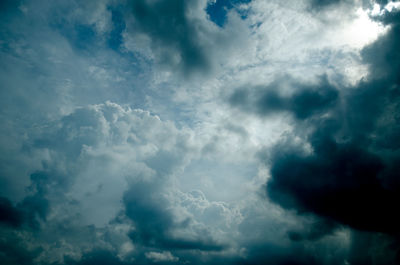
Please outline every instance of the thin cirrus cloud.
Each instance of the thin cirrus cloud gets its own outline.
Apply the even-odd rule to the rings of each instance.
[[[120,264],[395,264],[400,262],[399,223],[396,213],[399,196],[399,52],[399,3],[388,1],[232,1],[219,0],[173,1],[157,0],[69,2],[65,1],[2,1],[0,9],[3,18],[0,24],[0,255],[3,264],[67,265]],[[361,28],[363,38],[355,40],[351,34]],[[362,28],[369,24],[371,33]]]

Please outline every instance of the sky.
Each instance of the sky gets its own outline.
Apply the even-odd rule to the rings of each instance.
[[[143,265],[148,264],[245,265],[385,265],[400,264],[400,77],[400,2],[382,0],[86,0],[2,0],[0,6],[0,262],[5,265]]]

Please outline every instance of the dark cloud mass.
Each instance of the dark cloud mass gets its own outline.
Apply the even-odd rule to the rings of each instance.
[[[321,220],[304,230],[288,231],[288,236],[293,242],[316,241],[344,226],[365,232],[367,236],[357,236],[357,231],[352,234],[353,249],[348,259],[351,264],[398,264],[400,253],[400,220],[397,210],[400,200],[400,126],[400,52],[400,13],[385,11],[384,15],[377,17],[382,23],[391,26],[387,33],[361,51],[362,60],[369,68],[369,75],[354,86],[347,86],[330,82],[327,77],[321,77],[313,84],[305,85],[289,77],[280,77],[267,86],[259,87],[239,88],[229,98],[230,105],[243,111],[265,117],[287,113],[294,124],[294,132],[273,148],[266,162],[270,167],[271,176],[267,184],[267,194],[271,200],[286,209],[294,210],[301,216],[316,216]],[[318,5],[326,5],[336,1],[318,1]],[[302,138],[308,147],[298,141],[298,137]],[[368,239],[365,243],[361,243],[363,237]],[[355,252],[369,253],[363,255]]]
[[[198,18],[190,18],[187,13],[199,11],[196,7],[200,5],[200,0],[190,1],[179,0],[165,1],[134,0],[130,4],[134,20],[133,29],[150,36],[151,42],[151,46],[161,64],[176,65],[180,67],[182,71],[189,73],[195,70],[200,70],[205,71],[210,65],[209,59],[205,48],[200,37],[203,31],[207,35],[206,29]]]
[[[7,198],[1,197],[0,198],[0,221],[1,223],[17,227],[21,225],[22,221],[21,213],[17,210]]]
[[[399,51],[400,37],[399,13],[395,12],[383,17],[383,21],[391,26],[390,30],[378,40],[362,50],[363,61],[370,66],[370,75],[354,87],[345,87],[329,94],[336,96],[326,98],[337,99],[339,94],[342,100],[325,100],[323,96],[313,95],[311,91],[325,91],[325,86],[310,87],[305,94],[305,99],[310,98],[316,104],[307,104],[302,92],[293,95],[288,104],[289,107],[282,108],[283,99],[274,92],[263,92],[266,99],[260,107],[258,101],[256,112],[260,109],[279,111],[289,111],[297,120],[298,131],[305,126],[312,129],[312,133],[305,138],[313,150],[307,150],[289,138],[276,146],[269,161],[271,168],[271,178],[267,184],[267,193],[272,200],[287,209],[294,209],[300,214],[315,214],[323,219],[328,220],[360,230],[381,233],[400,239],[400,220],[397,210],[400,200],[399,170],[400,158],[400,129],[399,125],[400,117],[400,55]],[[397,242],[383,251],[393,258],[385,264],[393,264],[399,261],[399,247]],[[365,258],[354,264],[373,264],[373,258]],[[292,239],[297,240],[302,238],[296,234],[291,234]],[[326,233],[330,233],[331,229],[327,229]],[[233,100],[234,105],[238,102]]]
[[[393,213],[395,206],[399,201],[399,191],[397,166],[399,159],[399,125],[399,87],[400,81],[399,52],[397,48],[399,44],[400,26],[394,22],[388,33],[362,51],[364,62],[370,65],[370,74],[367,80],[362,80],[358,86],[340,89],[343,99],[341,103],[338,99],[339,92],[325,79],[317,85],[297,89],[295,93],[287,97],[280,96],[275,86],[279,86],[280,81],[276,82],[264,89],[255,97],[242,90],[235,92],[230,99],[231,104],[244,108],[252,105],[251,111],[264,115],[276,112],[286,111],[293,114],[300,126],[307,126],[315,130],[306,138],[313,150],[311,154],[300,147],[285,142],[277,147],[271,159],[271,179],[268,186],[268,191],[271,198],[287,208],[298,208],[300,212],[311,211],[361,229],[392,233],[398,233],[398,221]],[[248,102],[248,97],[259,98],[254,102]]]
[[[338,99],[338,92],[328,81],[326,77],[322,77],[319,81],[317,86],[302,84],[297,83],[289,77],[282,77],[266,87],[260,87],[256,89],[239,89],[231,95],[229,100],[232,105],[246,111],[254,112],[262,116],[272,115],[283,111],[292,113],[297,119],[303,120],[317,114],[323,113],[334,105]],[[295,92],[289,95],[281,95],[280,91],[283,84],[295,87]]]

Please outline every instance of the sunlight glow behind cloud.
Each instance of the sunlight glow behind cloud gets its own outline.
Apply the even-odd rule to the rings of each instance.
[[[361,8],[359,8],[356,13],[356,19],[349,24],[344,30],[343,35],[344,39],[348,42],[349,45],[357,48],[361,48],[377,39],[380,35],[384,34],[387,29],[386,27],[375,21],[371,20],[370,15],[372,10],[364,10]]]

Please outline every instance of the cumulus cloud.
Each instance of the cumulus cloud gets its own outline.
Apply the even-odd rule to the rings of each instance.
[[[40,150],[44,153],[42,168],[37,170],[30,175],[31,185],[25,198],[15,206],[6,198],[1,199],[1,223],[12,229],[21,229],[35,246],[43,248],[39,253],[41,259],[74,264],[90,264],[98,260],[105,260],[119,264],[126,261],[135,256],[157,262],[166,257],[174,262],[179,257],[164,255],[170,251],[186,254],[185,259],[193,259],[192,250],[207,252],[220,252],[229,244],[224,234],[230,229],[230,225],[240,223],[240,214],[232,208],[221,202],[209,202],[201,191],[186,193],[179,190],[174,184],[176,175],[189,160],[193,150],[190,131],[178,130],[171,122],[162,122],[160,118],[145,111],[126,108],[114,103],[107,103],[79,108],[46,127],[46,131],[32,135],[26,144],[29,151]],[[134,245],[127,253],[121,254],[124,260],[118,256],[127,241]],[[82,243],[79,234],[87,238],[93,238],[91,242]],[[142,253],[159,253],[152,250],[162,250],[163,255],[146,255]],[[54,236],[47,235],[59,226],[64,228],[60,231],[54,231]],[[35,230],[40,236],[35,239],[30,237]],[[54,249],[52,244],[56,242],[63,245]],[[111,237],[111,241],[106,242],[106,237]]]
[[[125,109],[116,104],[108,103],[101,105],[97,105],[81,108],[55,122],[43,132],[39,133],[40,137],[29,140],[28,149],[40,149],[51,155],[43,159],[43,167],[30,175],[31,184],[28,195],[19,203],[15,207],[7,198],[2,198],[1,209],[2,214],[1,223],[17,228],[26,223],[29,231],[33,229],[38,229],[44,233],[49,230],[54,223],[63,222],[73,216],[79,219],[82,224],[95,224],[102,226],[110,222],[122,208],[120,201],[124,192],[127,179],[142,178],[147,181],[154,177],[167,182],[171,175],[185,160],[187,142],[188,137],[184,132],[180,133],[172,124],[162,122],[159,118],[141,110]],[[174,153],[174,159],[164,166],[150,161],[164,158],[160,155],[170,151]],[[74,228],[66,226],[67,231]],[[158,144],[154,141],[148,139],[157,139]]]
[[[1,2],[0,44],[0,258],[7,264],[63,265],[120,264],[394,264],[399,262],[398,219],[395,212],[399,198],[399,102],[398,98],[399,76],[399,12],[387,1],[290,1],[226,0],[167,1],[161,0],[64,2],[40,0],[36,1]],[[362,25],[374,26],[357,34]]]

